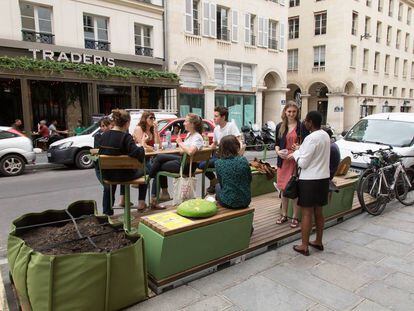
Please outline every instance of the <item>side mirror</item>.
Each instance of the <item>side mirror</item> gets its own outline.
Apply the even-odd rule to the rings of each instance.
[[[346,135],[348,131],[344,130],[341,134],[341,136],[345,137],[344,136]]]

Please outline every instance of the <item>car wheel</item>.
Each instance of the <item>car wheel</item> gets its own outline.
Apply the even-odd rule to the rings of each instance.
[[[90,157],[90,153],[89,150],[80,150],[76,155],[75,160],[75,164],[77,168],[82,169],[88,169],[93,167],[93,162]]]
[[[25,168],[25,162],[22,156],[16,155],[12,154],[14,155],[6,155],[0,162],[0,173],[6,176],[16,176],[22,174]]]

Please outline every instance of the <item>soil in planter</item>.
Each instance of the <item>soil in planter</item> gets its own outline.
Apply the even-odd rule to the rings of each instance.
[[[101,224],[95,216],[89,216],[84,219],[76,220],[78,228],[83,238],[80,238],[72,221],[70,221],[64,225],[40,227],[22,233],[19,237],[23,239],[29,247],[43,254],[50,255],[59,255],[89,252],[108,252],[122,248],[134,243],[126,237],[124,231],[113,227],[107,223]],[[91,241],[85,237],[90,237]]]

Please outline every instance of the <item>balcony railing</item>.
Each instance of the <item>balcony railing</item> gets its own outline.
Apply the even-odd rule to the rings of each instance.
[[[269,37],[268,44],[269,49],[277,50],[278,48],[278,41],[276,39],[270,38]]]
[[[153,49],[149,47],[135,46],[135,55],[140,55],[144,56],[153,57]]]
[[[325,66],[315,66],[312,68],[312,72],[324,72],[325,70]]]
[[[197,20],[194,20],[193,23],[193,35],[200,36],[201,34],[201,27],[200,23],[197,22]]]
[[[104,41],[100,41],[88,39],[85,39],[85,48],[90,49],[100,50],[109,51],[110,49],[110,42]]]
[[[36,42],[48,44],[54,44],[54,34],[39,32],[32,31],[28,30],[22,30],[23,40],[23,41]]]
[[[217,39],[225,41],[230,41],[230,31],[226,28],[223,28],[219,29],[219,30],[217,34]]]
[[[248,45],[253,46],[257,45],[256,44],[256,36],[254,35],[250,35],[250,36],[249,40]]]

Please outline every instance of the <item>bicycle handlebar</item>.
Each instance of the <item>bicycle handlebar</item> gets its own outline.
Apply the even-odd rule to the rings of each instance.
[[[351,153],[355,159],[356,158],[359,156],[368,155],[374,155],[378,153],[383,154],[387,151],[393,150],[393,148],[391,145],[390,147],[383,149],[379,149],[375,151],[370,150],[370,149],[365,151],[359,152],[355,152],[351,151]]]

